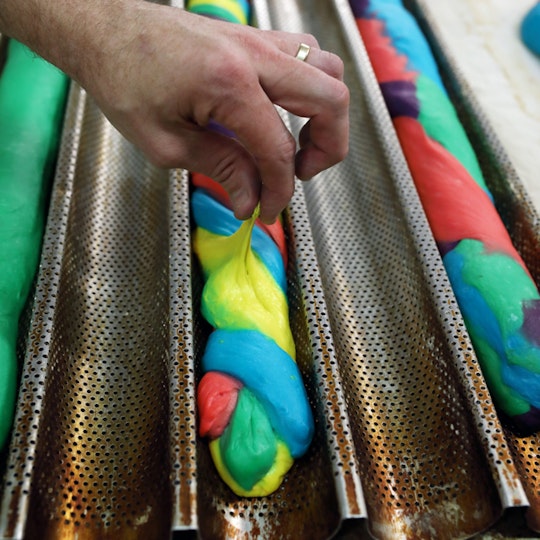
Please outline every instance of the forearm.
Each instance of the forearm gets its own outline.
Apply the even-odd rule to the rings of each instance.
[[[103,66],[103,56],[112,54],[111,47],[120,49],[126,45],[121,40],[126,38],[127,13],[132,15],[141,4],[140,0],[95,0],[91,1],[69,0],[3,0],[0,12],[0,32],[23,43],[77,81],[84,83]]]

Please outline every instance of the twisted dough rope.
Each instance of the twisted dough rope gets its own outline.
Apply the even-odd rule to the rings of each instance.
[[[540,430],[540,295],[524,263],[515,248],[493,204],[475,155],[440,79],[430,48],[411,14],[404,9],[400,0],[350,0],[351,6],[429,222],[438,245],[450,280],[492,397],[503,418],[518,434],[525,435]]]
[[[215,328],[209,338],[202,360],[203,376],[197,388],[197,401],[199,413],[199,434],[210,439],[210,451],[217,470],[223,480],[237,495],[249,497],[266,496],[277,489],[296,458],[301,457],[308,449],[314,430],[312,414],[299,370],[295,361],[295,346],[289,325],[285,270],[287,261],[284,232],[280,220],[268,227],[256,220],[256,215],[244,222],[237,220],[230,209],[230,202],[225,191],[219,184],[200,174],[192,174],[191,210],[196,226],[193,242],[193,248],[201,264],[205,281],[201,304],[202,315]],[[195,0],[187,8],[201,14],[209,14],[234,22],[247,22],[249,16],[239,17],[239,8],[246,10],[247,4],[230,0],[215,2]],[[226,17],[228,9],[234,16]]]
[[[57,152],[68,83],[67,77],[56,68],[38,57],[23,45],[9,39],[6,62],[0,77],[0,450],[4,445],[12,424],[17,385],[17,367],[16,348],[19,320],[37,269],[45,219],[46,196]]]

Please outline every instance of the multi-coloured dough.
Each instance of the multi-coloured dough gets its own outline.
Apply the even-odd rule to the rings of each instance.
[[[214,329],[209,338],[202,360],[203,376],[197,388],[200,436],[209,438],[212,458],[222,479],[238,495],[251,497],[268,495],[277,489],[296,459],[306,452],[313,436],[314,426],[312,415],[300,372],[295,361],[295,346],[289,323],[286,274],[287,256],[284,231],[279,220],[273,225],[263,225],[255,216],[244,222],[237,220],[230,209],[230,201],[225,191],[219,184],[200,174],[192,174],[191,211],[196,227],[192,245],[201,265],[205,281],[201,304],[202,314]],[[194,1],[188,4],[188,9],[232,22],[246,22],[248,18],[246,2],[228,1]],[[238,17],[239,10],[244,10],[245,17]]]
[[[531,433],[540,429],[540,296],[537,288],[508,234],[494,206],[476,157],[443,85],[428,44],[412,15],[404,8],[400,0],[350,0],[353,12],[431,227],[494,402],[509,424],[519,433]]]
[[[67,77],[54,67],[38,57],[24,46],[13,40],[9,40],[6,61],[0,77],[0,448],[4,445],[11,426],[17,387],[17,373],[16,346],[19,319],[37,268],[43,232],[47,194],[57,150],[68,82]]]
[[[186,8],[191,12],[218,19],[241,24],[248,24],[249,20],[250,7],[247,0],[188,0]]]
[[[254,217],[242,223],[235,218],[232,211],[213,198],[208,190],[194,189],[191,200],[192,215],[197,226],[194,235],[194,250],[201,264],[205,278],[201,307],[204,317],[215,329],[211,334],[202,359],[202,369],[205,374],[199,384],[197,395],[200,421],[199,434],[211,439],[210,448],[216,466],[221,476],[234,492],[243,496],[264,496],[276,490],[295,459],[303,455],[309,447],[313,433],[313,419],[299,370],[295,362],[295,347],[288,320],[285,267],[277,244],[256,224]]]

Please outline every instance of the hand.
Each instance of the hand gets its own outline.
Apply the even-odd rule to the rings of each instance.
[[[73,54],[68,61],[58,53],[59,66],[80,83],[96,101],[110,121],[129,140],[138,146],[155,165],[168,168],[182,168],[202,173],[220,182],[229,193],[235,214],[240,220],[249,217],[260,199],[262,221],[273,222],[293,195],[295,174],[301,179],[308,179],[344,158],[348,150],[348,89],[342,80],[343,64],[337,56],[320,49],[313,36],[261,30],[250,27],[210,19],[175,8],[134,0],[117,0],[102,3],[101,11],[96,14],[96,3],[92,3],[93,17],[101,17],[101,23],[77,29],[78,51],[84,50],[84,58]],[[300,135],[300,148],[297,153],[295,141],[279,117],[274,104],[308,120]],[[312,48],[305,62],[295,59],[300,42],[308,43]],[[210,129],[211,123],[217,123],[236,134],[236,140]],[[59,1],[67,9],[69,2]]]

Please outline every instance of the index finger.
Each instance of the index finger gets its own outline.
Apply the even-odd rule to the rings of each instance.
[[[260,175],[260,219],[267,223],[273,222],[289,202],[294,192],[294,185],[296,142],[279,115],[274,105],[257,82],[256,86],[237,93],[236,99],[228,100],[222,113],[216,116],[216,120],[233,131],[238,139],[252,156]]]
[[[297,176],[302,179],[309,178],[344,159],[348,151],[349,131],[349,90],[342,80],[343,65],[340,59],[330,52],[311,48],[305,63],[287,54],[282,54],[280,61],[269,66],[261,77],[262,84],[271,100],[288,111],[301,117],[309,118],[300,135],[300,143],[301,149],[297,157]]]

